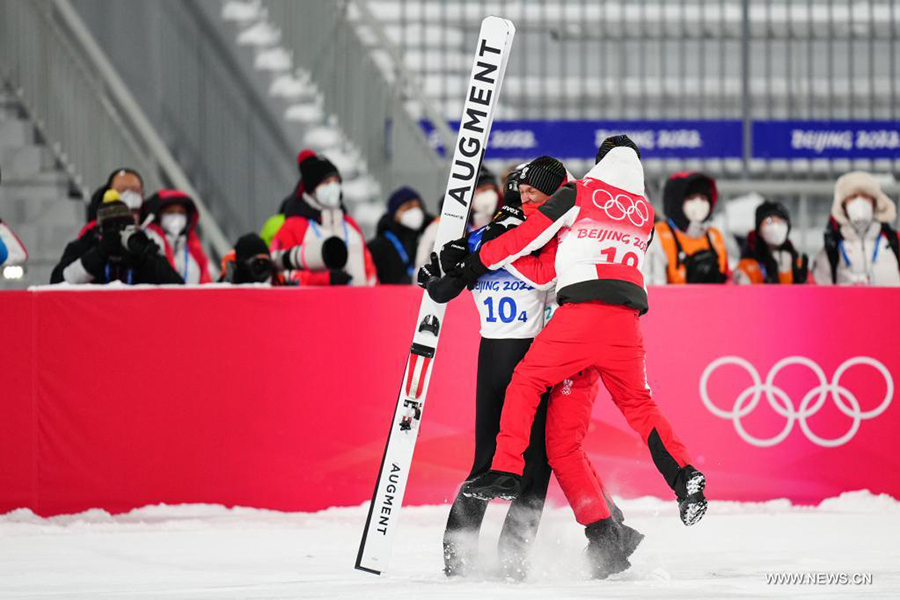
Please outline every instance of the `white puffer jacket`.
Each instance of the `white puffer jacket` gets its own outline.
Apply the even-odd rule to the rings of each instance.
[[[900,286],[900,265],[897,257],[891,249],[886,236],[882,231],[882,224],[893,225],[897,215],[896,206],[883,191],[875,178],[864,172],[853,172],[840,177],[836,183],[831,215],[838,224],[841,236],[836,273],[836,281],[832,282],[832,272],[827,253],[824,248],[816,256],[813,263],[813,278],[817,284]],[[849,221],[843,205],[844,200],[859,194],[864,194],[875,199],[874,220],[863,232],[858,231]]]

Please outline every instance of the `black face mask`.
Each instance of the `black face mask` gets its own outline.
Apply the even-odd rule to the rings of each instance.
[[[260,283],[268,281],[271,277],[273,273],[273,266],[271,260],[266,258],[250,258],[239,264],[237,275],[237,283]]]

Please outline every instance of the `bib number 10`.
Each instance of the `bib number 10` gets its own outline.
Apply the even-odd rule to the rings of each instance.
[[[497,305],[495,314],[494,297],[489,297],[484,300],[484,304],[487,308],[488,312],[487,321],[493,323],[498,321],[498,316],[500,321],[504,323],[510,323],[516,320],[523,322],[527,322],[527,313],[524,311],[517,315],[517,307],[514,299],[510,297],[504,297],[500,299]]]

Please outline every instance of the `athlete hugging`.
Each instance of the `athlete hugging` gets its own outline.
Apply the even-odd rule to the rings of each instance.
[[[653,209],[644,196],[644,180],[639,149],[626,135],[607,138],[598,150],[596,164],[583,179],[564,183],[542,202],[526,201],[534,186],[527,185],[530,169],[554,160],[543,156],[521,169],[519,183],[526,219],[516,227],[502,214],[480,234],[480,243],[460,239],[443,247],[441,259],[423,268],[419,281],[436,301],[445,302],[459,294],[463,287],[475,288],[478,281],[502,271],[536,288],[555,282],[557,309],[551,320],[537,329],[506,387],[489,471],[480,470],[477,438],[475,465],[454,504],[503,498],[513,500],[510,512],[535,485],[533,473],[540,458],[533,450],[541,441],[541,426],[545,409],[545,456],[580,524],[586,526],[587,554],[594,576],[601,579],[630,567],[628,559],[644,536],[623,523],[622,513],[611,502],[583,447],[600,379],[630,425],[648,445],[654,463],[676,495],[682,521],[689,526],[699,521],[706,511],[705,476],[690,465],[690,456],[653,400],[647,379],[639,317],[649,309],[641,268],[652,236]],[[494,318],[516,317],[508,303],[505,314],[494,305]],[[483,370],[493,366],[479,357],[478,385],[481,389]],[[540,511],[528,531],[529,541],[536,532]],[[485,314],[482,310],[482,338],[485,334]],[[447,565],[447,539],[445,535],[445,561]],[[518,561],[524,575],[524,559]]]

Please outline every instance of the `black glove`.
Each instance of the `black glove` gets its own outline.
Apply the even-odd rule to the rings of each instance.
[[[442,247],[440,253],[440,266],[443,273],[449,273],[453,269],[469,254],[467,237],[463,237],[449,242]]]
[[[491,222],[500,223],[505,223],[508,227],[510,224],[509,220],[518,221],[517,225],[525,221],[526,217],[523,210],[520,205],[507,205],[505,204],[500,207]]]
[[[457,267],[460,272],[460,276],[468,289],[473,289],[478,279],[482,276],[490,271],[482,262],[477,252],[468,255]]]
[[[347,285],[351,282],[352,278],[346,271],[340,270],[330,270],[330,276],[329,280],[331,285]]]
[[[425,264],[418,270],[416,283],[419,287],[426,288],[429,281],[435,278],[440,278],[441,274],[439,260],[436,253],[432,252],[430,256],[430,262]]]
[[[121,241],[121,230],[107,229],[100,233],[98,244],[96,248],[100,257],[104,262],[113,257],[120,257],[123,253],[123,247]]]
[[[481,243],[484,244],[506,233],[508,229],[506,225],[498,222],[492,222],[487,225],[481,235]]]

